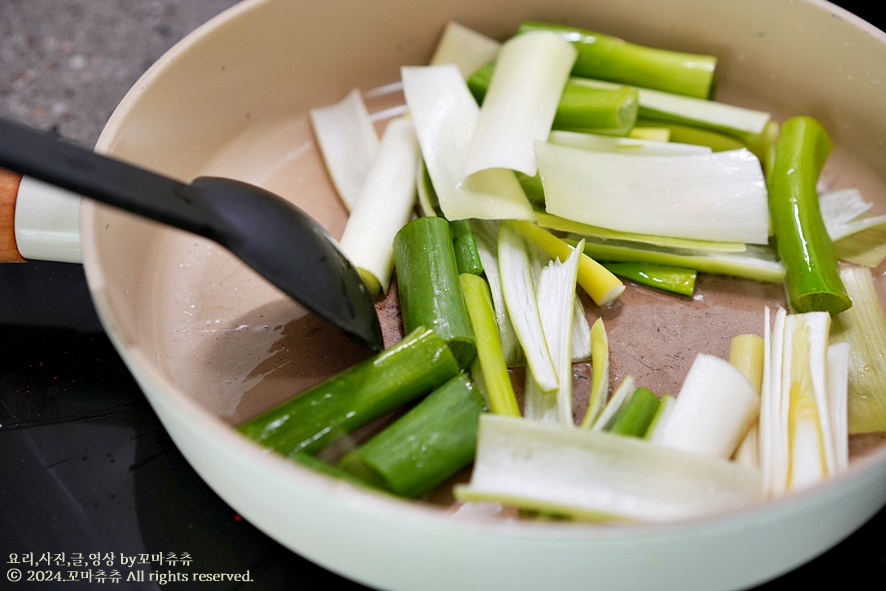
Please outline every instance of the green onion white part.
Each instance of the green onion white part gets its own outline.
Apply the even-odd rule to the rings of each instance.
[[[616,137],[591,133],[561,130],[553,130],[549,135],[547,141],[553,144],[583,149],[592,151],[613,152],[637,155],[703,154],[712,152],[711,147],[692,144],[627,137]]]
[[[550,261],[541,271],[536,293],[542,326],[559,383],[554,392],[542,393],[535,383],[534,373],[526,371],[524,410],[524,417],[535,420],[550,420],[570,426],[574,425],[572,406],[572,329],[574,322],[573,314],[579,258],[583,252],[576,247],[564,262],[557,259]]]
[[[486,170],[464,180],[464,172],[468,151],[479,114],[479,107],[471,94],[457,67],[451,64],[430,66],[403,66],[401,74],[407,107],[414,123],[424,159],[443,214],[450,220],[465,219],[534,219],[532,208],[513,171],[500,169]]]
[[[505,304],[517,337],[521,345],[529,371],[533,376],[540,390],[545,393],[554,392],[559,385],[558,375],[552,359],[542,324],[530,262],[528,245],[523,236],[508,224],[501,224],[499,229],[498,248],[498,260],[500,277]]]
[[[757,420],[760,404],[760,397],[745,376],[735,367],[721,358],[706,354],[698,354],[686,376],[671,414],[663,428],[659,441],[661,445],[726,459],[730,458],[752,423]]]
[[[848,469],[849,461],[849,453],[848,444],[849,440],[848,423],[848,383],[851,346],[847,343],[837,343],[829,346],[828,351],[828,383],[827,388],[833,445],[835,461],[835,471],[839,473]]]
[[[453,64],[458,67],[464,79],[468,78],[474,71],[488,62],[496,59],[501,46],[500,42],[461,24],[455,21],[449,21],[437,45],[429,65]]]
[[[831,343],[848,343],[851,347],[848,392],[848,431],[852,434],[886,431],[886,357],[883,353],[886,349],[886,321],[872,272],[869,268],[848,266],[841,269],[840,274],[849,295],[853,302],[852,307],[834,317],[831,332]]]
[[[688,239],[679,237],[663,236],[651,234],[640,234],[620,231],[593,225],[561,217],[542,211],[536,211],[537,224],[541,227],[567,233],[579,234],[588,238],[617,241],[621,243],[637,243],[641,246],[647,245],[672,249],[691,254],[740,253],[748,250],[747,245],[741,242],[732,242]]]
[[[764,338],[756,334],[748,333],[734,336],[730,343],[729,362],[737,368],[749,381],[759,396],[761,391],[765,358]],[[752,424],[733,455],[734,460],[751,467],[759,468],[759,420]]]
[[[379,145],[379,138],[359,90],[354,89],[338,102],[327,106],[314,108],[309,111],[309,118],[323,158],[336,191],[348,211],[352,210],[361,190]]]
[[[660,444],[662,436],[668,421],[672,415],[677,400],[675,396],[670,394],[664,394],[660,396],[661,402],[657,414],[647,432],[646,440],[652,443]]]
[[[574,243],[581,239],[585,239],[585,253],[594,258],[607,261],[637,262],[668,265],[692,269],[706,273],[744,278],[767,283],[781,283],[785,276],[785,270],[771,246],[748,245],[745,252],[696,253],[626,241],[599,239],[590,236],[574,235],[569,237],[568,241]]]
[[[860,191],[856,188],[824,192],[819,195],[819,203],[822,217],[829,236],[833,240],[838,257],[844,261],[870,267],[878,267],[886,258],[886,215],[872,215],[868,213],[874,204],[865,201]]]
[[[492,220],[472,220],[471,225],[492,298],[496,321],[504,355],[508,368],[525,365],[525,359],[511,321],[509,317],[503,295],[498,262],[498,234],[499,222]]]
[[[589,361],[592,355],[592,341],[591,326],[588,322],[585,310],[580,298],[576,297],[573,304],[574,310],[573,314],[572,341],[572,361],[575,363]]]
[[[572,428],[558,424],[485,414],[480,419],[477,453],[470,482],[452,489],[457,500],[473,502],[497,502],[527,510],[585,520],[613,520],[661,522],[706,516],[747,506],[759,500],[759,473],[733,462],[653,444],[637,438]]]
[[[608,335],[602,317],[598,317],[593,324],[590,331],[591,354],[592,370],[591,385],[587,410],[582,421],[582,426],[590,426],[595,422],[606,404],[609,392],[610,376],[609,344]]]
[[[846,398],[850,371],[849,349],[845,345],[832,343],[832,316],[825,312],[788,313],[782,308],[778,309],[770,326],[770,310],[766,308],[766,354],[761,405],[760,440],[760,463],[763,474],[764,494],[768,497],[776,497],[814,485],[844,470],[848,464],[848,433],[846,425]]]
[[[415,172],[420,156],[412,122],[408,119],[398,118],[390,121],[385,129],[379,148],[346,224],[340,243],[342,249],[360,273],[373,295],[388,291],[394,266],[392,245],[395,235],[412,216],[416,198]]]
[[[531,176],[536,173],[534,142],[548,137],[565,84],[577,56],[576,48],[556,34],[543,31],[536,31],[513,37],[503,44],[496,60],[496,66],[481,108],[465,163],[464,176],[469,177],[477,172],[493,169],[511,169]]]
[[[706,154],[637,157],[628,155],[588,151],[536,141],[536,153],[545,195],[545,208],[548,213],[589,224],[629,232],[708,240],[767,244],[769,236],[769,214],[767,189],[760,162],[753,154],[744,149]]]

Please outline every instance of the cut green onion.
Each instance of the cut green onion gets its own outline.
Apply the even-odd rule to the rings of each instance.
[[[833,241],[838,257],[844,261],[870,267],[878,267],[886,258],[886,215],[872,215],[868,213],[873,204],[864,200],[859,190],[855,188],[823,192],[819,199],[822,218],[828,233]]]
[[[565,260],[556,259],[549,262],[541,271],[537,287],[537,297],[540,317],[553,364],[558,377],[558,386],[554,392],[542,393],[536,385],[533,373],[527,371],[524,404],[525,418],[536,420],[551,420],[572,426],[574,422],[572,408],[572,339],[573,315],[579,260],[582,253],[577,247],[571,251]]]
[[[698,354],[685,378],[673,410],[661,435],[659,444],[726,459],[730,458],[752,423],[757,419],[760,406],[760,397],[745,376],[736,368],[725,360],[706,354]]]
[[[289,457],[304,453],[315,454],[334,442],[373,420],[429,392],[457,374],[459,368],[446,343],[430,329],[420,327],[409,333],[397,344],[308,389],[302,393],[238,425],[237,431],[263,446]]]
[[[453,241],[455,256],[459,273],[470,273],[478,275],[483,272],[483,266],[469,219],[451,221],[450,226],[453,237]]]
[[[694,269],[705,273],[743,278],[769,283],[779,283],[783,281],[785,273],[784,268],[771,248],[749,244],[746,252],[732,253],[688,253],[675,250],[620,241],[600,240],[585,236],[575,236],[564,240],[572,245],[579,239],[585,239],[584,251],[590,256],[598,260],[651,263]]]
[[[720,132],[689,125],[671,122],[651,120],[640,118],[640,122],[645,125],[654,125],[669,130],[669,141],[709,148],[713,151],[724,151],[744,148],[748,147],[742,141],[735,137]]]
[[[419,326],[430,326],[450,346],[461,368],[467,368],[476,355],[476,343],[469,316],[460,289],[451,231],[447,219],[440,217],[422,217],[410,221],[396,234],[393,244],[394,257],[398,282],[398,290],[404,330],[410,332]]]
[[[471,224],[484,272],[491,295],[503,353],[508,367],[517,367],[525,364],[525,358],[508,314],[503,294],[498,265],[498,243],[499,221],[472,220]]]
[[[575,27],[531,21],[522,23],[517,34],[524,34],[530,31],[541,30],[556,32],[575,45],[578,50],[578,57],[572,72],[576,76],[594,78],[707,99],[711,96],[717,60],[715,56],[672,51],[661,48],[643,46],[615,37]]]
[[[669,129],[665,127],[656,125],[645,125],[635,124],[634,128],[629,133],[627,137],[644,140],[667,142],[671,141],[671,133]]]
[[[766,363],[763,381],[760,423],[760,464],[764,478],[764,493],[771,498],[816,484],[844,469],[848,461],[848,434],[845,427],[847,386],[849,375],[848,349],[844,345],[830,344],[832,318],[827,312],[788,313],[782,308],[778,309],[770,327],[770,310],[766,307]]]
[[[457,67],[451,64],[430,66],[403,66],[401,74],[407,107],[414,122],[422,153],[442,212],[450,220],[470,218],[483,219],[534,219],[532,208],[513,171],[501,169],[488,170],[463,178],[469,146],[479,117],[479,109]]]
[[[633,393],[619,414],[612,426],[608,431],[613,434],[644,438],[652,422],[660,408],[661,401],[653,392],[643,387],[639,387]]]
[[[483,378],[483,386],[488,398],[490,409],[492,413],[520,416],[520,411],[510,378],[495,317],[490,289],[486,281],[480,276],[462,273],[459,277],[460,285],[467,308],[476,340],[477,348],[477,362]]]
[[[886,321],[871,270],[865,267],[847,267],[841,269],[841,276],[854,306],[832,318],[831,343],[848,343],[851,347],[850,352],[848,386],[848,431],[852,434],[886,432],[886,358],[883,353],[886,349]]]
[[[480,420],[476,458],[469,484],[454,486],[456,500],[474,502],[496,502],[522,509],[584,520],[648,521],[659,522],[706,516],[747,506],[760,500],[758,472],[722,459],[665,447],[634,438],[573,428],[557,424],[484,414]]]
[[[438,200],[425,164],[423,158],[419,158],[416,173],[416,185],[417,199],[421,215],[428,217],[440,215]]]
[[[472,462],[475,453],[479,416],[486,410],[483,398],[465,374],[459,374],[429,394],[410,410],[355,450],[346,454],[338,464],[341,468],[370,483],[398,495],[410,498],[418,498],[430,491]]]
[[[834,466],[835,472],[839,473],[848,469],[849,463],[848,399],[849,375],[851,347],[848,343],[837,343],[828,346],[828,382],[827,389],[832,439],[832,445],[834,452]]]
[[[726,134],[747,141],[765,133],[771,120],[771,113],[744,108],[713,100],[685,96],[672,92],[664,92],[649,88],[639,87],[638,92],[639,104],[638,119],[647,125],[662,125],[677,124]],[[609,89],[618,88],[613,83],[600,80],[573,78],[570,83],[590,88]]]
[[[713,151],[710,147],[686,143],[654,140],[630,137],[615,137],[586,132],[567,131],[554,129],[549,135],[547,141],[553,144],[603,152],[620,152],[633,155],[703,154]]]
[[[788,490],[799,489],[822,481],[835,471],[833,443],[829,435],[831,431],[827,387],[827,362],[830,316],[822,311],[803,314],[789,314],[785,326],[782,396],[787,398],[783,400],[782,408],[787,407],[789,452]]]
[[[615,390],[612,395],[605,403],[602,409],[592,421],[587,420],[583,421],[582,426],[598,431],[604,431],[609,429],[627,401],[636,389],[635,379],[632,375],[627,375]]]
[[[759,395],[762,389],[763,371],[765,360],[765,346],[763,337],[751,333],[735,335],[731,341],[729,355],[729,362],[739,370],[748,380]],[[734,460],[750,467],[759,468],[759,421],[753,422],[733,455]]]
[[[349,212],[355,204],[379,146],[379,138],[359,90],[354,88],[341,101],[327,106],[314,108],[309,111],[309,118],[323,158],[333,184],[340,198]]]
[[[606,404],[609,391],[610,375],[609,343],[608,336],[601,316],[593,324],[590,332],[592,373],[590,393],[587,410],[581,424],[584,427],[588,427],[596,421]]]
[[[772,223],[779,254],[786,270],[785,287],[791,307],[795,312],[825,311],[834,314],[844,311],[852,305],[839,276],[839,263],[833,243],[828,234],[822,218],[818,202],[817,184],[819,175],[832,148],[831,139],[819,122],[808,116],[796,116],[784,122],[778,142],[772,173],[769,178],[769,198]]]
[[[662,394],[660,398],[660,404],[657,413],[653,418],[646,432],[645,439],[651,443],[660,444],[662,435],[665,431],[666,424],[672,415],[676,402],[676,396],[669,394]]]
[[[494,72],[480,110],[465,165],[464,176],[468,177],[478,172],[493,169],[509,169],[533,176],[536,172],[534,141],[545,140],[550,132],[564,86],[576,57],[576,49],[553,33],[539,31],[513,37],[504,43],[498,55]]]
[[[537,224],[544,228],[561,232],[579,234],[588,238],[616,241],[620,243],[637,243],[641,246],[646,245],[657,247],[663,247],[683,251],[687,254],[695,254],[725,252],[732,252],[739,253],[747,251],[747,245],[742,242],[732,242],[690,239],[675,237],[617,231],[572,220],[541,211],[536,211]]]
[[[394,236],[412,216],[416,198],[416,188],[414,175],[420,156],[413,126],[409,119],[399,118],[390,121],[384,131],[381,142],[358,197],[348,218],[340,243],[341,248],[361,274],[372,296],[388,292],[394,265],[392,247]]]
[[[558,386],[559,382],[542,325],[531,268],[528,246],[524,237],[514,227],[507,223],[502,223],[499,228],[498,249],[499,272],[505,304],[517,337],[520,343],[529,369],[534,377],[536,383],[542,392],[554,392]]]
[[[566,83],[557,105],[551,128],[557,130],[604,130],[611,135],[625,135],[633,128],[636,121],[639,105],[637,89],[627,86],[615,86],[611,88],[599,88],[578,84],[569,79]],[[474,72],[468,80],[469,88],[478,103],[483,104],[495,69],[495,63],[488,63]]]
[[[476,70],[485,64],[496,59],[501,46],[500,42],[478,32],[455,21],[449,21],[437,45],[429,65],[453,64],[458,67],[462,75],[466,79]]]
[[[579,258],[578,283],[599,307],[604,307],[610,305],[620,297],[625,288],[623,283],[612,273],[582,251],[583,255]],[[574,247],[548,231],[534,224],[523,221],[505,222],[539,247],[550,256],[564,260],[569,256]]]
[[[600,263],[617,276],[630,280],[636,283],[664,291],[681,295],[693,296],[697,274],[695,270],[669,266],[630,262],[604,262]]]
[[[703,154],[638,157],[614,153],[594,152],[537,141],[536,153],[544,190],[546,212],[565,218],[622,231],[697,239],[767,244],[769,236],[769,216],[766,186],[759,160],[745,149]]]

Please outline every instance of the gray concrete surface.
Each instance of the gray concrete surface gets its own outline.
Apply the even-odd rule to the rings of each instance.
[[[235,4],[239,0],[0,0],[0,116],[38,128],[53,131],[70,141],[92,147],[117,104],[145,70],[167,50],[193,29],[223,10]]]

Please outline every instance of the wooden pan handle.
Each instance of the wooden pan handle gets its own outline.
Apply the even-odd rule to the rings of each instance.
[[[15,236],[15,206],[22,175],[0,168],[0,263],[11,262],[23,262],[27,260],[22,257],[17,247]]]

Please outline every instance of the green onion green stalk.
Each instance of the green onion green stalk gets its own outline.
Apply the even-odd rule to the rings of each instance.
[[[429,492],[469,464],[475,454],[479,416],[485,411],[485,402],[482,394],[464,373],[460,373],[432,392],[406,413],[367,442],[343,457],[339,464],[340,468],[371,485],[404,497],[417,498]]]
[[[312,387],[300,394],[238,425],[237,430],[245,436],[262,445],[292,459],[299,454],[314,454],[373,420],[431,391],[457,374],[460,368],[445,342],[431,329],[419,327],[408,334],[397,344]]]
[[[624,86],[611,89],[584,86],[570,80],[566,82],[552,125],[552,129],[569,130],[601,130],[610,134],[625,135],[632,129],[637,119],[639,104],[638,92],[635,88]],[[470,90],[478,103],[482,104],[489,87],[495,67],[495,63],[487,63],[473,73],[467,82]]]
[[[421,326],[431,327],[451,348],[460,368],[467,368],[476,356],[475,337],[459,284],[459,275],[450,223],[443,217],[421,217],[408,222],[395,236],[393,246],[395,265],[404,331],[410,332]]]
[[[706,99],[712,95],[714,78],[717,61],[716,56],[673,51],[635,44],[613,36],[603,34],[576,27],[531,21],[522,23],[518,29],[518,34],[536,30],[545,30],[557,33],[578,48],[578,57],[572,71],[573,75],[600,79]]]
[[[770,210],[777,248],[786,272],[785,285],[790,304],[795,312],[826,311],[834,315],[852,306],[839,273],[839,261],[832,241],[822,219],[816,187],[819,175],[832,148],[832,143],[826,131],[818,121],[808,116],[794,116],[783,123],[776,148],[773,169],[768,179]]]

